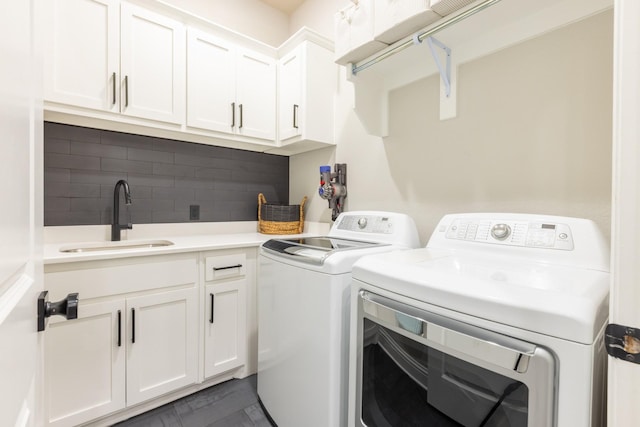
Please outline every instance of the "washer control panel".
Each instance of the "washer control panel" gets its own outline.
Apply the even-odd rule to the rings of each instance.
[[[546,222],[497,220],[480,220],[456,219],[451,223],[446,231],[446,238],[460,240],[504,245],[537,248],[573,250],[574,245],[570,227],[566,224]]]
[[[337,229],[356,232],[382,234],[394,234],[394,229],[393,218],[389,216],[359,215],[343,215],[338,225],[337,223]]]

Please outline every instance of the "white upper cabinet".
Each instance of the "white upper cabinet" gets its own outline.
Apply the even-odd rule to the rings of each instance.
[[[235,52],[233,46],[228,42],[191,28],[188,30],[187,65],[187,126],[221,132],[232,133],[235,125],[234,121],[235,107]]]
[[[183,123],[183,115],[185,76],[185,54],[184,50],[185,28],[181,23],[127,3],[121,4],[121,112],[127,115],[172,123]]]
[[[119,2],[115,0],[51,0],[45,2],[47,21],[44,55],[44,96],[46,100],[66,104],[98,110],[118,112],[119,44]]]
[[[240,50],[238,56],[237,79],[238,77],[237,95],[239,114],[238,132],[244,136],[275,140],[276,128],[276,63],[275,59],[246,50]]]
[[[282,146],[301,141],[311,141],[324,144],[334,144],[333,126],[334,96],[336,89],[336,79],[337,69],[333,61],[333,51],[308,40],[302,42],[292,51],[281,58],[279,62],[279,75],[278,79],[279,97],[279,137]]]
[[[278,154],[291,155],[334,144],[333,127],[334,99],[338,69],[333,60],[333,42],[304,27],[277,49],[161,3],[114,0],[47,0],[45,7],[46,18],[44,76],[44,120],[116,131],[124,130],[141,134]]]
[[[185,84],[184,67],[184,26],[180,23],[133,5],[113,0],[51,0],[47,5],[48,26],[45,52],[44,93],[45,101],[106,112],[119,113],[129,116],[177,124],[183,123],[184,113],[184,88]]]
[[[188,77],[187,112],[187,125],[191,127],[273,141],[275,137],[275,113],[276,97],[275,93],[276,69],[274,59],[242,48],[205,32],[190,28],[188,33],[187,62]]]
[[[302,78],[304,55],[303,49],[300,47],[289,53],[279,60],[278,67],[278,96],[279,94],[278,122],[279,138],[281,142],[285,141],[300,134],[299,115],[299,110],[302,99]]]

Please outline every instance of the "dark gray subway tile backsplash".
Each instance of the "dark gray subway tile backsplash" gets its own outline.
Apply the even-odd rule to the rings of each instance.
[[[44,215],[45,226],[110,224],[112,217],[113,193],[115,183],[120,179],[126,179],[131,187],[132,205],[126,206],[121,198],[120,222],[143,223],[172,223],[189,222],[190,205],[200,206],[200,222],[239,221],[257,221],[257,194],[263,192],[269,202],[288,204],[289,182],[289,161],[288,157],[165,139],[45,122],[44,143],[45,156],[44,187],[45,192]]]

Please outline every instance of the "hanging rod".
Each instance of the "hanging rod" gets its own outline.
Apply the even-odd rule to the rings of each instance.
[[[485,0],[461,13],[450,18],[427,30],[417,35],[417,39],[421,42],[426,38],[458,22],[463,20],[472,15],[500,1],[501,0]],[[413,39],[409,39],[402,43],[392,47],[375,57],[362,63],[352,65],[352,74],[355,75],[359,72],[366,69],[375,64],[415,44]]]

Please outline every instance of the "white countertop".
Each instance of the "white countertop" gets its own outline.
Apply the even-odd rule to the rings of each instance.
[[[80,239],[75,235],[67,241],[54,237],[51,242],[44,244],[43,252],[44,264],[53,264],[88,261],[168,254],[248,247],[256,247],[269,239],[278,238],[284,238],[288,239],[326,234],[328,227],[319,226],[306,229],[304,234],[272,235],[244,231],[225,233],[191,234],[177,235],[170,231],[166,234],[156,233],[148,234],[134,238],[125,238],[124,232],[122,242],[144,242],[162,240],[168,240],[174,244],[169,246],[149,247],[77,252],[61,252],[60,249],[94,244],[97,246],[102,244],[107,245],[112,243],[95,237],[95,233],[86,235],[93,239]]]

